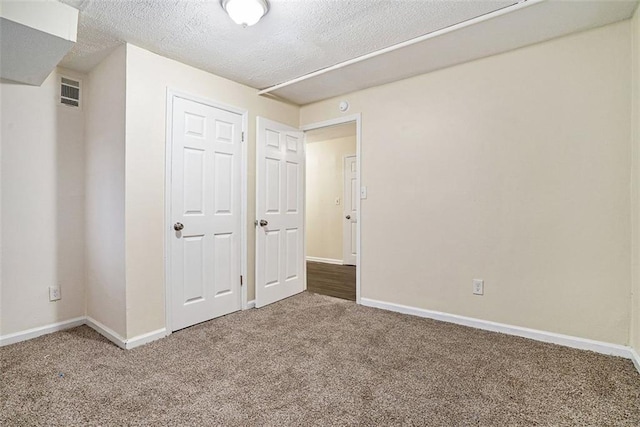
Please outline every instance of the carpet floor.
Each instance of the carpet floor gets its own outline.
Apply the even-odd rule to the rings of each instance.
[[[180,331],[166,338],[127,352],[119,349],[85,326],[0,348],[0,426],[66,425],[243,426],[324,425],[505,426],[510,425],[640,426],[640,377],[630,361],[622,359],[360,306],[352,302],[306,292],[267,307],[236,313]]]

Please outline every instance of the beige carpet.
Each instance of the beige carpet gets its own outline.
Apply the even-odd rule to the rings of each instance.
[[[1,348],[0,426],[19,425],[149,425],[237,426],[261,425],[357,425],[500,426],[513,425],[640,426],[640,377],[630,361],[359,306],[351,302],[310,294],[302,294],[263,309],[242,312],[192,327],[146,346],[129,351],[120,350],[86,326]]]

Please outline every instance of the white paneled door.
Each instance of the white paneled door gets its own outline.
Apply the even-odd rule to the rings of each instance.
[[[257,121],[257,173],[256,190],[257,194],[256,247],[256,307],[261,307],[304,291],[304,208],[303,204],[304,186],[304,142],[303,133],[291,127],[259,117]]]
[[[171,160],[171,214],[170,255],[171,329],[175,331],[241,309],[241,178],[242,115],[179,97],[174,97],[173,106]]]
[[[344,159],[344,181],[343,188],[344,194],[343,199],[344,203],[343,228],[343,264],[348,265],[356,265],[357,253],[357,203],[359,196],[357,185],[357,157],[355,156],[346,156]]]

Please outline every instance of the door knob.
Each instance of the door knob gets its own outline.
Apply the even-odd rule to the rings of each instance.
[[[350,214],[349,216],[348,214],[345,218],[348,220],[352,219],[351,218]]]
[[[174,228],[175,231],[179,231],[183,230],[184,226],[182,223],[178,222],[176,223],[175,223],[173,228]]]
[[[268,225],[268,221],[263,219],[262,218],[259,222],[259,225],[262,227],[266,227]]]

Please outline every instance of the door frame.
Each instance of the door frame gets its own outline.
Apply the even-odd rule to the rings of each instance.
[[[305,132],[305,164],[306,162],[306,143],[306,132],[312,130],[343,124],[355,122],[356,126],[356,165],[357,169],[356,176],[357,186],[362,192],[361,169],[361,113],[357,113],[352,115],[344,116],[320,122],[308,124],[300,127],[301,130]],[[361,227],[362,223],[361,206],[362,197],[357,197],[357,204],[356,249],[357,250],[356,259],[356,303],[361,305],[361,266],[362,262],[361,241]],[[305,259],[304,282],[304,288],[307,289],[306,260],[306,241],[307,237],[306,228],[306,214],[304,220],[304,255]],[[306,208],[306,177],[305,179],[304,203]]]
[[[241,181],[240,196],[241,200],[240,261],[240,271],[243,278],[240,295],[241,301],[241,310],[247,310],[247,200],[248,142],[248,110],[239,108],[173,88],[168,87],[166,93],[166,124],[165,147],[165,187],[164,191],[165,203],[165,214],[164,221],[165,227],[164,240],[165,294],[165,317],[166,335],[171,335],[172,307],[171,266],[171,238],[173,234],[171,226],[171,195],[172,151],[173,111],[174,99],[180,98],[236,114],[242,116],[242,130],[244,137],[241,142]]]

